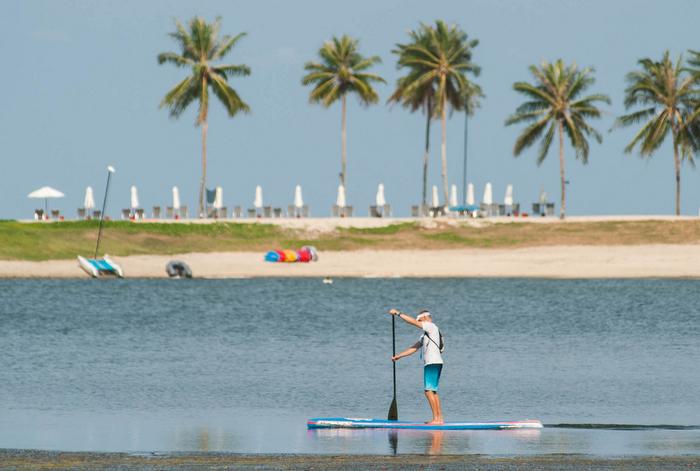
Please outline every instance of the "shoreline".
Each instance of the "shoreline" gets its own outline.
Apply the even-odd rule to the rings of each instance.
[[[164,267],[168,261],[176,259],[185,261],[191,268],[196,278],[220,278],[295,277],[319,278],[330,277],[387,278],[439,278],[443,277],[466,278],[562,278],[566,279],[593,278],[700,278],[700,244],[660,245],[605,245],[547,246],[501,249],[440,249],[321,251],[318,263],[271,263],[263,261],[264,252],[220,252],[167,255],[135,255],[113,258],[123,269],[127,278],[167,278]],[[64,260],[34,261],[0,260],[0,279],[17,278],[88,278],[74,259]]]
[[[643,470],[690,469],[700,465],[700,456],[639,456],[605,457],[582,455],[532,455],[508,457],[477,455],[294,455],[232,454],[211,452],[159,453],[64,452],[56,451],[0,449],[0,470],[69,469],[98,470],[119,468],[124,470],[181,469],[193,470],[216,469],[253,469],[280,470],[309,469],[340,470],[383,470],[390,469],[413,470],[439,469],[448,471],[469,468],[506,470],[537,469],[566,470],[589,469],[638,469]]]

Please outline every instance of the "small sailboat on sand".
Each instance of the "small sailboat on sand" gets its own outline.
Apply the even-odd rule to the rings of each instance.
[[[117,264],[105,254],[102,258],[98,258],[98,253],[101,237],[104,217],[109,187],[111,176],[115,171],[114,167],[108,165],[108,175],[99,226],[97,241],[93,258],[88,258],[77,255],[78,265],[88,274],[94,278],[105,276],[112,276],[124,278],[123,269]]]

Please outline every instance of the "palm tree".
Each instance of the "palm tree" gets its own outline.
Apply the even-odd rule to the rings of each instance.
[[[600,93],[580,97],[595,81],[593,77],[594,69],[589,67],[579,70],[576,64],[566,66],[561,59],[553,63],[544,62],[538,67],[533,65],[528,67],[536,83],[514,82],[513,89],[526,97],[528,101],[519,106],[514,113],[507,119],[505,124],[527,123],[528,125],[516,140],[513,154],[518,157],[524,149],[528,148],[541,138],[537,163],[540,165],[546,157],[556,132],[559,139],[559,154],[561,189],[561,199],[560,218],[564,220],[566,212],[566,188],[564,146],[564,135],[566,134],[577,158],[586,164],[588,160],[589,150],[588,138],[592,136],[598,143],[602,143],[602,136],[585,121],[590,118],[600,118],[601,112],[596,106],[597,101],[610,104],[609,97]]]
[[[408,68],[407,75],[400,77],[397,81],[396,89],[389,99],[388,103],[399,103],[412,112],[421,110],[425,113],[426,119],[425,145],[423,163],[422,190],[422,206],[427,207],[427,180],[429,160],[430,136],[430,126],[434,111],[435,95],[435,87],[433,82],[425,82],[419,87],[412,88],[411,93],[407,93],[406,89],[423,75],[423,70],[415,66],[409,66],[404,62],[413,56],[408,50],[408,46],[422,44],[428,48],[428,36],[425,32],[425,27],[418,30],[408,32],[412,42],[405,44],[397,44],[397,48],[391,51],[399,56],[397,64],[397,69]]]
[[[246,65],[214,64],[214,62],[223,59],[246,33],[241,33],[233,37],[226,35],[219,37],[221,19],[217,18],[212,24],[199,17],[194,17],[188,23],[187,28],[176,20],[176,31],[169,34],[179,45],[182,53],[166,52],[158,55],[158,64],[170,63],[178,67],[191,68],[191,74],[176,85],[165,95],[160,104],[161,108],[165,106],[169,108],[171,117],[178,118],[192,102],[198,101],[199,109],[195,125],[202,128],[202,171],[199,194],[199,216],[204,217],[204,193],[206,185],[207,150],[206,143],[208,126],[209,96],[210,88],[224,106],[229,116],[233,117],[240,112],[248,113],[251,109],[228,83],[228,78],[250,75],[250,68]]]
[[[616,120],[615,127],[628,126],[643,122],[645,123],[625,149],[625,153],[631,153],[637,146],[642,157],[650,157],[662,144],[668,135],[672,136],[676,188],[675,207],[675,214],[680,216],[680,173],[682,160],[686,160],[693,164],[693,151],[697,146],[697,124],[691,123],[698,120],[691,119],[699,96],[696,76],[683,68],[681,55],[675,63],[670,57],[669,51],[665,51],[660,62],[645,58],[638,61],[640,69],[628,73],[626,78],[628,86],[625,91],[625,110],[638,107],[642,109],[620,117]]]
[[[309,98],[310,103],[319,103],[327,108],[340,99],[342,104],[341,131],[341,162],[340,183],[345,187],[346,179],[347,154],[346,149],[346,98],[348,93],[355,93],[362,105],[366,106],[378,102],[379,98],[376,92],[372,87],[372,83],[386,83],[384,79],[378,75],[366,72],[370,67],[381,62],[379,56],[363,57],[358,51],[359,41],[344,34],[341,38],[334,37],[325,43],[318,52],[320,62],[307,62],[304,67],[308,73],[302,78],[302,85],[313,85]]]
[[[480,73],[480,68],[472,62],[472,51],[478,44],[478,40],[468,40],[468,35],[456,26],[448,26],[444,21],[438,20],[433,27],[421,23],[420,31],[410,35],[414,42],[398,45],[399,67],[407,67],[409,71],[404,83],[400,82],[397,88],[402,90],[401,95],[406,97],[409,103],[414,102],[419,96],[431,94],[427,90],[434,90],[429,107],[433,117],[440,116],[442,131],[441,154],[443,188],[445,203],[449,198],[447,167],[446,128],[447,111],[448,105],[453,110],[463,110],[467,105],[468,87],[473,86],[466,75],[470,73],[476,76]]]

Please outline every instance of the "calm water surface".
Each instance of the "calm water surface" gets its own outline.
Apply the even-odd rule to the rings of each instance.
[[[216,451],[250,453],[480,453],[496,455],[543,453],[584,453],[602,455],[700,454],[700,298],[698,281],[622,280],[589,280],[339,279],[329,286],[316,279],[261,279],[253,280],[111,280],[0,280],[0,447],[98,451]],[[391,319],[385,311],[394,305],[410,312],[428,306],[447,339],[441,393],[447,420],[539,419],[549,426],[540,431],[456,432],[306,431],[305,419],[318,416],[386,417],[391,398]],[[416,355],[397,363],[399,418],[427,420],[430,414],[423,395],[420,358]],[[397,350],[414,343],[420,332],[401,322],[397,326]]]

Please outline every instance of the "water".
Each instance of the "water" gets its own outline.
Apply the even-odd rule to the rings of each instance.
[[[688,280],[590,280],[338,279],[332,286],[315,279],[261,279],[253,280],[111,280],[1,280],[0,289],[0,447],[95,451],[215,451],[245,453],[474,453],[501,455],[544,453],[583,453],[608,456],[700,454],[699,282]],[[450,432],[306,431],[305,419],[322,416],[385,417],[392,399],[390,306],[413,312],[428,306],[446,337],[445,365],[440,391],[447,420],[539,419],[549,426],[540,431]],[[399,418],[427,420],[430,414],[422,393],[421,363],[417,355],[397,362]],[[400,321],[397,325],[397,350],[414,343],[420,332]]]

